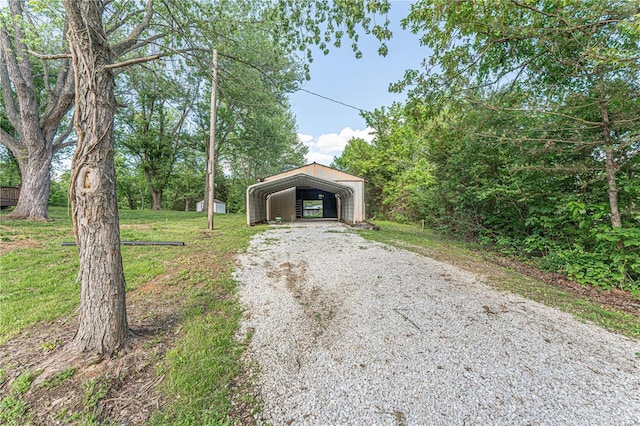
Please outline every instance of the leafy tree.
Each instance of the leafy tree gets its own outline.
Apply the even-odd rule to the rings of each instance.
[[[143,172],[135,161],[121,154],[116,153],[115,158],[116,182],[116,190],[118,197],[119,207],[123,205],[132,210],[139,209],[143,209],[150,203],[150,197],[146,180]]]
[[[205,182],[206,158],[203,152],[190,148],[186,148],[181,154],[176,163],[172,179],[168,188],[168,194],[167,198],[172,209],[183,209],[187,212],[195,209],[196,203],[204,199],[204,194],[205,188],[202,182]],[[216,190],[217,198],[227,199],[217,186]],[[219,178],[220,173],[216,179],[216,182],[220,182]]]
[[[64,53],[69,51],[64,36],[64,18],[58,2],[31,2],[27,4],[21,0],[9,0],[9,7],[0,14],[0,84],[2,88],[2,101],[3,113],[6,123],[0,130],[0,143],[10,150],[19,166],[22,184],[19,202],[11,216],[15,218],[48,219],[47,203],[49,199],[51,162],[55,152],[76,142],[67,140],[73,128],[66,118],[73,104],[74,96],[74,80],[69,57]],[[34,51],[51,53],[51,55],[34,53]]]
[[[142,168],[153,199],[152,209],[158,210],[162,209],[162,195],[172,176],[176,159],[187,137],[185,121],[195,102],[195,94],[199,92],[198,84],[191,84],[183,78],[169,77],[170,73],[176,72],[184,76],[184,70],[174,69],[161,62],[157,61],[145,70],[131,70],[126,73],[126,83],[130,92],[122,97],[128,107],[122,121],[126,129],[121,133],[126,134],[118,144],[124,148],[127,155],[137,157]]]
[[[381,108],[371,113],[364,114],[367,124],[375,130],[375,136],[371,144],[361,139],[355,138],[348,143],[340,157],[334,158],[333,167],[367,178],[367,201],[369,214],[399,221],[414,221],[424,218],[427,206],[427,197],[428,191],[433,182],[431,166],[425,155],[424,142],[413,126],[409,125],[405,108],[399,104],[395,104],[388,108]]]
[[[634,159],[637,151],[640,56],[637,55],[640,37],[635,21],[638,9],[638,1],[573,0],[560,2],[535,1],[483,2],[460,2],[437,0],[417,2],[403,24],[422,35],[422,43],[434,50],[434,54],[426,62],[427,72],[410,71],[395,90],[417,83],[414,95],[438,98],[444,95],[471,99],[480,87],[497,94],[517,91],[520,96],[519,104],[500,105],[500,96],[491,97],[488,102],[482,96],[474,99],[486,108],[523,114],[536,118],[537,132],[532,132],[531,140],[545,140],[566,150],[588,151],[600,164],[606,184],[606,192],[612,229],[621,227],[623,222],[619,201],[619,169]],[[513,138],[513,133],[507,133],[504,138]],[[553,121],[554,127],[547,127],[549,121]]]

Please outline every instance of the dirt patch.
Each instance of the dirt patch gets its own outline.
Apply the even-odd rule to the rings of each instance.
[[[123,229],[127,229],[146,230],[151,230],[152,226],[148,224],[126,224],[122,225],[121,223],[120,227],[121,231]]]
[[[185,295],[180,285],[170,284],[177,279],[173,272],[157,277],[127,295],[127,312],[131,337],[127,347],[116,356],[109,359],[84,355],[79,357],[69,352],[67,344],[72,341],[77,327],[77,312],[56,322],[40,324],[12,339],[0,348],[0,400],[10,394],[13,382],[22,374],[30,372],[39,375],[22,399],[30,407],[28,413],[34,425],[66,424],[93,419],[111,424],[134,425],[144,424],[163,404],[162,395],[157,387],[164,377],[156,375],[159,362],[174,344]],[[57,385],[55,378],[66,374],[65,379]]]
[[[44,243],[37,242],[26,239],[11,241],[0,241],[0,256],[5,254],[19,249],[36,248],[40,248],[44,247]]]
[[[275,278],[284,278],[286,283],[286,287],[302,308],[308,321],[309,328],[312,336],[316,338],[320,337],[323,333],[327,326],[327,322],[331,320],[335,314],[335,308],[329,297],[317,286],[308,287],[306,275],[307,273],[307,264],[303,261],[296,263],[286,262],[279,265],[277,270],[271,274]]]

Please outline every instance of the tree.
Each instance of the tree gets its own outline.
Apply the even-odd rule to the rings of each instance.
[[[426,60],[427,72],[408,71],[404,83],[396,85],[396,90],[417,83],[414,95],[434,98],[449,95],[454,98],[474,100],[484,107],[498,111],[518,112],[524,115],[537,118],[536,123],[546,125],[552,118],[557,130],[539,126],[537,133],[549,142],[570,150],[587,150],[599,161],[604,172],[611,227],[618,228],[624,223],[619,204],[619,168],[636,156],[638,135],[638,101],[640,93],[640,57],[638,53],[640,34],[635,23],[638,10],[638,1],[573,0],[561,2],[534,1],[482,2],[460,2],[439,0],[417,2],[403,24],[422,34],[422,43],[433,49],[434,55]],[[500,95],[518,91],[521,103],[500,106]],[[483,97],[489,91],[497,96]]]
[[[3,12],[0,18],[0,83],[2,87],[3,112],[9,125],[0,129],[0,143],[9,149],[19,165],[21,180],[20,200],[11,215],[15,218],[42,219],[48,218],[47,204],[49,199],[51,161],[55,152],[76,142],[67,141],[72,129],[71,125],[61,128],[74,101],[74,80],[69,57],[63,53],[68,51],[61,26],[63,22],[56,4],[41,4],[41,14],[50,24],[39,28],[34,25],[31,14],[22,0],[9,0],[9,13]],[[39,48],[54,50],[55,55],[39,55],[32,52]]]
[[[122,131],[125,135],[118,144],[123,147],[128,155],[137,157],[143,169],[153,200],[152,210],[162,210],[162,195],[171,178],[176,160],[187,137],[185,133],[185,121],[196,100],[195,94],[199,92],[198,86],[182,79],[169,77],[168,74],[174,72],[184,77],[187,73],[181,69],[168,69],[157,60],[146,70],[131,70],[125,74],[129,94],[124,97],[128,106],[123,122],[128,131]]]
[[[74,124],[78,135],[78,146],[72,161],[72,174],[70,182],[70,194],[74,227],[80,258],[81,301],[79,327],[73,342],[78,351],[88,351],[109,355],[122,348],[128,334],[125,299],[125,284],[120,247],[118,212],[115,190],[115,177],[113,131],[116,104],[114,92],[115,79],[112,67],[114,55],[103,26],[101,4],[96,1],[85,1],[63,0],[69,24],[67,35],[72,55],[77,88],[76,92]]]
[[[423,218],[426,207],[426,192],[433,182],[431,166],[425,154],[424,142],[414,126],[410,125],[405,106],[396,103],[390,107],[377,109],[371,113],[363,113],[369,127],[375,129],[373,140],[370,144],[363,140],[355,138],[348,143],[340,157],[334,158],[334,166],[342,170],[364,177],[367,181],[367,199],[369,214],[398,221],[416,221]]]

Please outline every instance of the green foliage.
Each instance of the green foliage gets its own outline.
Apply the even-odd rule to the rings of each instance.
[[[18,186],[21,182],[21,178],[19,169],[18,164],[11,152],[7,150],[4,146],[0,146],[0,185],[5,186]]]
[[[365,115],[368,125],[375,129],[375,137],[370,144],[361,139],[351,139],[340,156],[335,158],[332,166],[367,179],[367,209],[370,216],[390,219],[398,221],[416,221],[424,217],[429,189],[433,182],[431,162],[424,156],[424,141],[414,127],[407,125],[407,112],[400,104],[395,104],[388,109],[383,108]]]
[[[65,381],[73,376],[77,371],[77,367],[71,367],[61,371],[57,373],[53,376],[40,384],[40,387],[49,388],[54,388],[61,385]]]
[[[640,291],[637,241],[640,228],[638,137],[640,130],[638,116],[640,60],[636,53],[640,47],[640,35],[636,23],[638,2],[615,1],[511,2],[461,2],[437,1],[417,1],[404,21],[405,27],[420,35],[424,45],[434,52],[425,62],[425,70],[407,71],[404,80],[392,86],[399,91],[411,87],[402,125],[411,129],[423,141],[413,160],[425,162],[431,181],[417,201],[427,221],[448,231],[492,245],[506,254],[530,257],[541,267],[562,272],[584,284]],[[373,187],[390,206],[411,206],[407,199],[388,196],[398,192],[401,169],[386,169],[394,155],[400,156],[404,147],[401,143],[388,150],[374,142],[371,160],[382,154],[383,164],[375,167],[376,173],[386,174],[380,183],[372,178]],[[389,128],[384,121],[372,124],[377,130]],[[410,146],[411,137],[400,137]]]
[[[70,176],[70,172],[66,172],[58,176],[51,179],[50,188],[50,192],[49,205],[59,207],[68,207],[68,195]]]

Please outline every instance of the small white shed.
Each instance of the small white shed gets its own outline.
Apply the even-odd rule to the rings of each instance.
[[[220,200],[214,199],[214,213],[219,214],[226,214],[226,204]],[[197,203],[196,204],[196,211],[201,212],[206,210],[206,206],[204,204],[204,200],[201,201]]]

